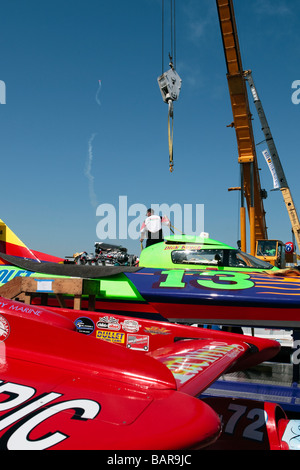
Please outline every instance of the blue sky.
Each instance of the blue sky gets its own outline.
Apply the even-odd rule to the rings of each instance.
[[[1,217],[30,248],[62,256],[72,255],[76,251],[92,251],[97,238],[96,229],[100,219],[96,214],[96,205],[112,204],[118,213],[119,196],[127,196],[128,207],[138,203],[147,207],[153,204],[204,204],[204,229],[214,238],[236,246],[239,220],[239,193],[228,192],[228,187],[239,186],[239,170],[235,132],[226,126],[233,121],[227,84],[225,63],[215,0],[176,0],[176,17],[177,71],[182,80],[181,94],[174,106],[174,173],[168,172],[167,105],[163,102],[156,79],[162,73],[161,0],[59,0],[13,0],[1,3],[0,30],[1,56],[0,79],[6,83],[6,104],[0,106],[1,202]],[[300,4],[298,0],[254,0],[250,3],[243,0],[235,0],[234,4],[244,70],[251,68],[296,205],[300,211],[299,160],[299,136],[300,106],[292,103],[292,82],[300,79]],[[291,227],[281,192],[271,192],[272,178],[260,152],[266,147],[259,145],[257,149],[262,187],[269,191],[265,206],[269,238],[279,238],[285,242],[291,240]],[[139,254],[140,244],[138,240],[109,240],[127,247],[131,253]],[[256,112],[253,108],[255,142],[261,142],[263,137]],[[170,46],[166,35],[164,61],[167,72]],[[166,10],[165,32],[169,34],[169,2],[165,0]],[[86,171],[88,163],[93,182],[93,198],[90,193],[90,180]]]

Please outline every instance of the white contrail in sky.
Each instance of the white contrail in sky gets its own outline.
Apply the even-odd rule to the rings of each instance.
[[[99,105],[100,107],[101,103],[99,99],[99,95],[101,90],[101,80],[99,80],[99,83],[95,98],[98,105]]]
[[[86,164],[85,172],[85,176],[86,176],[89,182],[89,195],[91,204],[94,208],[98,206],[97,197],[94,188],[94,177],[92,174],[93,151],[93,141],[97,134],[98,133],[93,133],[90,138],[88,142],[88,156]],[[101,103],[99,99],[99,95],[101,90],[101,80],[99,80],[98,87],[95,98],[96,102],[100,107]]]
[[[98,134],[94,133],[93,133],[88,142],[88,157],[85,170],[85,175],[88,179],[89,183],[89,193],[91,205],[94,207],[98,207],[97,199],[94,188],[94,177],[91,172],[92,167],[93,155],[93,141],[95,137]]]

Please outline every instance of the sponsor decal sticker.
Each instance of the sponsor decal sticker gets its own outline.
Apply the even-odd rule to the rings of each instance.
[[[126,347],[135,350],[149,351],[149,336],[143,335],[129,335],[128,333],[127,338],[127,342]]]
[[[205,348],[189,352],[183,355],[177,354],[170,356],[163,360],[164,364],[169,368],[178,382],[182,384],[186,382],[202,371],[206,369],[211,365],[225,356],[232,358],[236,357],[243,348],[241,345],[235,344],[231,344],[218,345],[212,349],[205,349]]]
[[[98,329],[99,328],[106,328],[110,330],[119,331],[121,327],[119,323],[119,320],[113,317],[109,317],[105,316],[106,317],[99,318],[99,319],[96,325]]]
[[[137,321],[133,320],[125,320],[121,323],[122,325],[122,329],[127,332],[130,333],[138,332],[140,327],[140,326]]]
[[[94,322],[89,318],[85,317],[81,317],[77,319],[76,319],[74,323],[78,332],[81,333],[89,335],[90,334],[94,331],[95,327]]]
[[[181,244],[177,245],[167,245],[165,246],[164,251],[181,250],[185,251],[186,250],[193,250],[193,251],[197,250],[201,250],[203,247],[203,245],[198,245],[194,244],[186,245]]]
[[[10,333],[10,326],[7,320],[1,315],[0,316],[0,343],[6,340],[8,337]]]
[[[144,330],[148,333],[152,335],[160,334],[161,335],[166,335],[171,334],[171,331],[166,329],[167,328],[161,327],[152,326],[150,327],[145,327]]]
[[[125,341],[125,333],[110,331],[101,330],[97,330],[96,335],[97,338],[107,341],[117,343],[124,343]]]

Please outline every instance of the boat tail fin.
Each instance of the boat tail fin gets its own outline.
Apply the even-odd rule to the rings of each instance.
[[[0,253],[2,253],[14,256],[25,258],[32,259],[36,261],[40,261],[35,255],[17,236],[0,218]]]
[[[206,333],[202,330],[203,338],[178,341],[172,345],[158,349],[149,354],[150,355],[166,365],[171,371],[176,381],[178,390],[191,395],[197,396],[201,393],[223,374],[230,370],[242,370],[248,364],[253,364],[262,362],[265,357],[273,357],[280,351],[280,345],[275,341],[258,339],[241,335],[227,334],[223,332],[215,332],[222,334],[209,337],[210,332]]]

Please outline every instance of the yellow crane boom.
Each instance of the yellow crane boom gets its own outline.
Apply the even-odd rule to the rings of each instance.
[[[241,249],[246,252],[246,221],[244,197],[247,203],[250,225],[250,253],[255,255],[256,239],[268,239],[263,201],[265,194],[261,187],[254,140],[247,90],[242,63],[232,0],[216,0],[222,38],[227,69],[227,77],[233,116],[233,120],[232,127],[234,127],[236,134],[238,150],[238,161],[241,166],[241,207],[240,211],[241,227]]]

